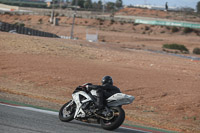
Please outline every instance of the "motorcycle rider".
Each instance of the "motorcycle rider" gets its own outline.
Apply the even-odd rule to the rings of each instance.
[[[116,93],[121,93],[120,89],[117,87],[113,85],[113,80],[111,76],[104,76],[102,79],[101,83],[103,84],[101,85],[96,85],[88,84],[84,87],[88,90],[86,91],[96,90],[97,97],[97,101],[96,104],[98,108],[99,111],[105,108],[104,107],[106,100],[104,100]]]

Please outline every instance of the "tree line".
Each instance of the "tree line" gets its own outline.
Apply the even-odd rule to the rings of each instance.
[[[197,4],[196,9],[197,7],[197,12],[200,13],[200,0]]]
[[[108,10],[112,10],[119,9],[123,7],[123,1],[121,0],[116,0],[116,2],[111,2],[103,3],[103,1],[101,0],[96,1],[98,2],[94,1],[94,2],[91,0],[72,0],[69,6],[68,4],[66,6],[64,3],[62,7],[65,8],[73,6],[77,6],[83,9],[88,9],[99,10],[103,9],[103,7],[107,9]],[[59,7],[59,1],[61,0],[54,0],[55,7]],[[66,3],[68,3],[68,1],[69,0],[66,0]]]
[[[46,3],[41,1],[42,2],[33,2],[29,1],[17,0],[0,0],[0,3],[8,5],[17,6],[26,7],[30,7],[43,8],[47,8],[47,4]]]
[[[121,0],[116,0],[116,2],[111,2],[103,3],[102,0],[97,1],[99,2],[94,2],[91,0],[65,0],[65,3],[64,0],[52,0],[51,5],[50,7],[47,7],[47,4],[44,2],[34,2],[22,0],[0,0],[0,3],[9,5],[25,7],[29,7],[44,8],[52,8],[54,2],[54,8],[61,8],[63,9],[68,8],[72,8],[76,6],[76,3],[81,9],[92,10],[99,10],[103,9],[103,6],[108,10],[110,11],[111,10],[119,9],[123,7],[123,1]]]

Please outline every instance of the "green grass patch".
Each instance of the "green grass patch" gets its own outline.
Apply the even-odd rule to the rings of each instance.
[[[185,29],[184,27],[183,33],[188,34],[186,33],[190,33],[196,30],[194,30],[194,29],[186,27]]]
[[[194,48],[193,50],[193,54],[200,54],[200,48]]]
[[[172,30],[173,33],[178,32],[180,30],[176,27],[173,27]]]
[[[189,52],[189,51],[184,45],[176,44],[164,44],[163,47],[164,48],[170,49],[179,50],[182,52]]]

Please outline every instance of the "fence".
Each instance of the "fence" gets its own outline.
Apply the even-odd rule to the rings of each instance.
[[[136,19],[135,22],[136,23],[149,24],[154,25],[158,25],[171,26],[186,27],[192,28],[196,28],[200,29],[200,24],[194,23],[190,22],[192,23],[187,22],[183,22],[173,21],[168,21],[154,20],[148,20],[140,19]]]
[[[3,22],[0,21],[0,31],[15,33],[22,34],[30,35],[35,36],[48,37],[57,38],[61,38],[55,34],[50,33],[37,30],[31,28],[23,27],[25,26],[20,26],[15,24],[11,24]]]

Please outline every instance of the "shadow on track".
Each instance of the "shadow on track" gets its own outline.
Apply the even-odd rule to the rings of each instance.
[[[112,131],[106,130],[101,127],[100,124],[95,124],[83,122],[77,121],[76,120],[69,122],[69,123],[78,125],[87,127],[91,128],[95,128],[100,130],[105,133],[106,132],[110,132],[108,133],[114,132],[129,133],[140,133],[137,129],[137,131],[134,131],[134,129],[130,129],[126,128],[128,129],[124,128],[124,129],[119,127],[119,128],[116,129]],[[144,132],[141,131],[141,133],[144,133]]]

